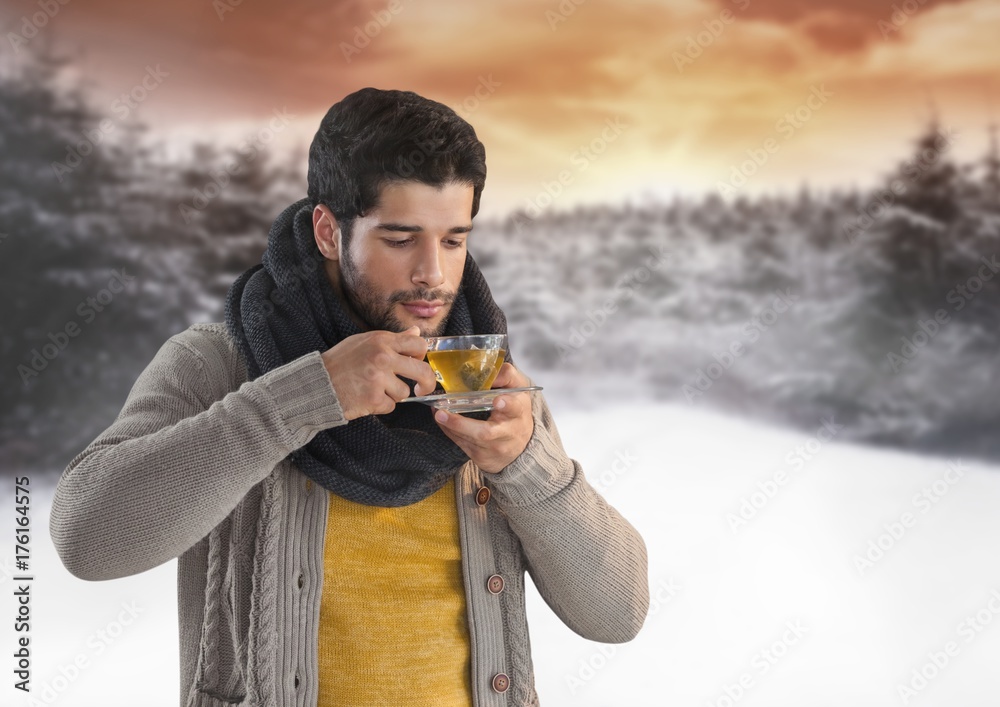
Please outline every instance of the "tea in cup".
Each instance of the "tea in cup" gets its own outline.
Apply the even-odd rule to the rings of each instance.
[[[506,358],[507,342],[507,334],[424,337],[428,345],[427,360],[434,371],[438,381],[447,393],[475,392],[488,390],[497,376]]]

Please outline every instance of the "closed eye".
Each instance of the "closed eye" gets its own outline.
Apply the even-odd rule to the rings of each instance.
[[[408,238],[399,240],[391,239],[383,239],[390,247],[397,248],[405,247],[407,245],[413,242],[414,238]],[[445,242],[448,247],[454,249],[461,248],[466,241],[453,239]]]

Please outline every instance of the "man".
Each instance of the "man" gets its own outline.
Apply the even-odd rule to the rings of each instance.
[[[436,388],[422,336],[506,332],[506,321],[467,248],[485,179],[485,151],[471,126],[446,107],[408,92],[363,90],[347,96],[326,113],[309,151],[308,197],[288,207],[273,223],[262,262],[239,277],[227,296],[225,323],[199,323],[170,338],[139,377],[115,423],[68,465],[56,490],[51,517],[51,537],[67,569],[82,579],[104,580],[136,574],[178,557],[181,705],[192,707],[315,705],[330,707],[370,705],[537,705],[524,603],[524,572],[528,571],[544,600],[569,627],[589,640],[614,643],[632,640],[644,622],[649,603],[646,548],[637,531],[599,496],[564,450],[546,402],[539,392],[500,395],[491,412],[436,417],[430,407],[401,399]],[[532,382],[507,358],[493,386],[513,389]]]

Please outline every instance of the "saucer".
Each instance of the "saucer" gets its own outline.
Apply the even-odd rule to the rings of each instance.
[[[529,386],[514,388],[499,388],[482,391],[447,393],[405,398],[398,402],[418,402],[426,404],[436,409],[442,409],[448,412],[461,413],[492,410],[494,398],[502,394],[537,391],[542,390],[542,386]]]

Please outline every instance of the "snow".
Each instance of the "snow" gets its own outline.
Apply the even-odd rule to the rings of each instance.
[[[72,577],[60,563],[47,531],[52,488],[35,488],[30,493],[31,540],[30,553],[31,632],[31,694],[13,688],[16,679],[10,679],[18,638],[26,634],[13,632],[17,606],[13,593],[23,584],[13,579],[19,575],[6,551],[0,566],[0,593],[4,615],[12,618],[3,625],[3,672],[6,678],[0,689],[0,704],[21,707],[40,705],[64,705],[68,707],[136,707],[136,695],[142,695],[141,704],[150,707],[178,705],[179,660],[177,655],[176,560],[142,574],[109,582],[88,582]],[[9,528],[12,519],[13,497],[4,490],[1,514]]]
[[[840,441],[815,420],[815,434],[779,429],[681,404],[632,403],[581,409],[548,396],[566,451],[582,464],[591,483],[640,531],[647,545],[653,609],[637,639],[615,646],[586,641],[561,623],[529,584],[528,611],[537,687],[543,707],[767,706],[771,707],[896,705],[973,707],[995,703],[1000,677],[995,668],[1000,642],[993,611],[999,611],[1000,565],[993,562],[992,539],[1000,537],[1000,474],[990,465],[862,447]],[[179,701],[174,562],[131,578],[95,584],[74,579],[61,566],[46,533],[50,492],[34,489],[32,497],[32,678],[34,702],[12,688],[11,670],[16,640],[11,619],[3,621],[2,664],[6,680],[0,691],[3,705],[59,704],[75,707],[174,707]],[[7,564],[0,568],[0,604],[6,617],[15,615],[14,584]],[[868,567],[858,568],[857,561],[879,539],[887,550]],[[751,520],[735,524],[743,498],[758,505]],[[5,488],[0,512],[10,528],[13,500]],[[912,670],[922,668],[930,678],[911,686]],[[45,700],[45,685],[59,691],[55,700]],[[899,684],[915,691],[904,700]]]
[[[1000,649],[1000,630],[992,627],[991,591],[1000,587],[1000,569],[990,562],[989,538],[998,537],[1000,519],[991,511],[1000,497],[1000,478],[993,467],[958,460],[958,471],[949,471],[949,461],[830,442],[799,466],[788,466],[786,456],[810,442],[811,437],[686,407],[650,405],[611,409],[576,420],[568,410],[554,410],[566,449],[581,463],[607,500],[635,525],[648,543],[651,590],[663,599],[636,639],[604,657],[600,645],[576,637],[535,596],[528,607],[536,674],[542,704],[580,707],[678,705],[904,705],[896,685],[909,685],[912,671],[953,640],[959,653],[907,703],[917,705],[985,705],[1000,685],[994,664]],[[774,493],[751,520],[733,530],[726,517],[783,469],[788,479]],[[914,519],[897,540],[884,536],[885,555],[861,573],[854,560],[907,511]],[[619,450],[638,459],[617,477],[611,467]],[[981,610],[982,633],[959,632],[959,624]],[[804,636],[781,646],[789,623],[799,622]],[[751,680],[738,700],[738,689],[742,674]],[[773,661],[760,653],[777,643]]]

